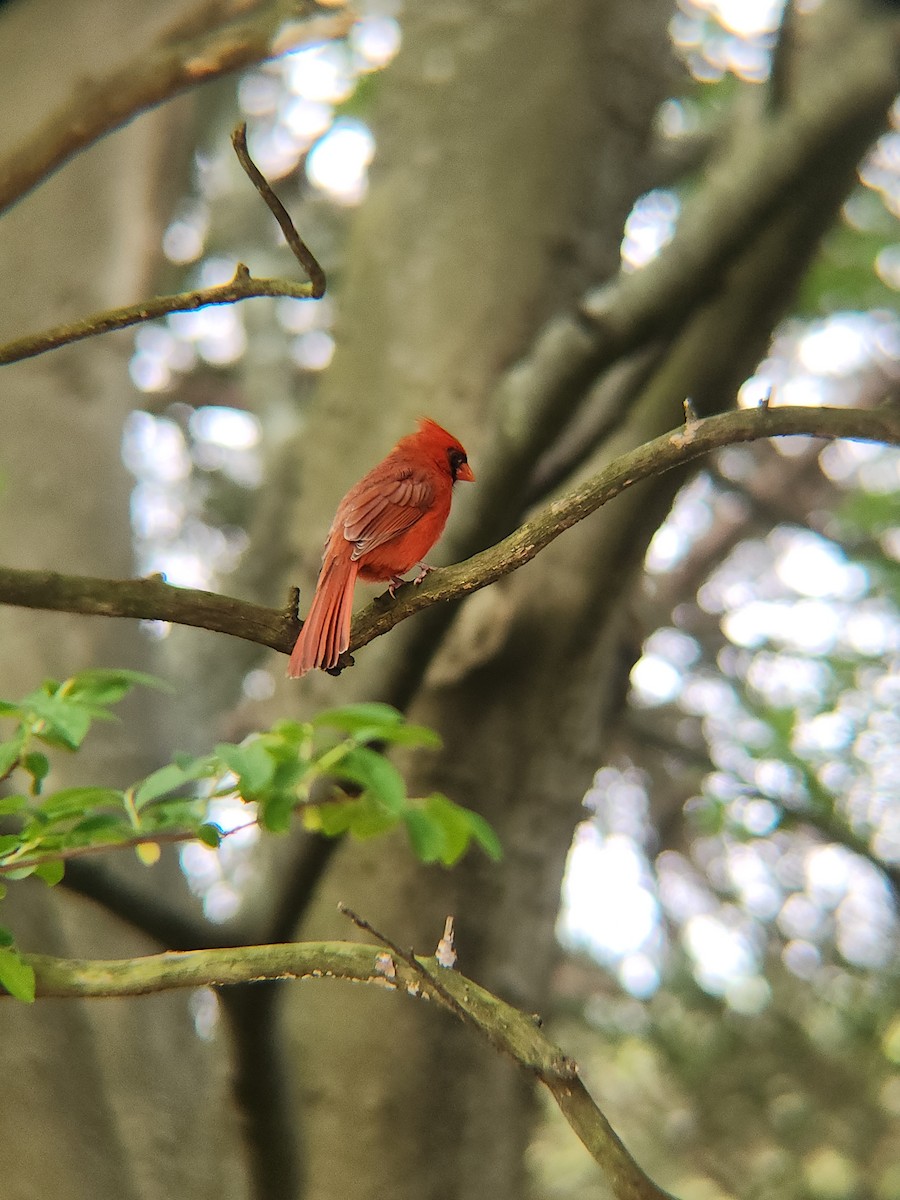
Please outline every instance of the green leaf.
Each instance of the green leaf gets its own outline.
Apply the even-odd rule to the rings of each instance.
[[[389,735],[389,731],[396,728],[404,723],[404,715],[390,705],[377,702],[370,702],[346,706],[323,711],[312,718],[312,724],[317,727],[325,726],[350,734],[356,734],[363,730],[373,738],[379,736],[385,738]]]
[[[462,857],[474,840],[492,860],[497,861],[502,857],[502,847],[493,829],[479,814],[456,804],[440,793],[435,793],[405,814],[410,840],[416,853],[424,862],[439,861],[446,866],[452,866]]]
[[[480,814],[467,809],[472,836],[492,861],[497,862],[501,861],[503,857],[503,849],[500,841],[492,826]]]
[[[64,875],[65,865],[62,859],[40,864],[35,868],[34,874],[42,880],[46,885],[50,887],[54,886],[60,882]]]
[[[19,848],[22,843],[22,838],[16,834],[0,835],[0,858]]]
[[[85,816],[95,809],[108,806],[119,807],[123,802],[123,793],[116,789],[86,786],[63,789],[45,798],[37,811],[49,821],[53,822]]]
[[[21,718],[23,715],[23,710],[20,705],[5,701],[0,699],[0,717],[14,717]]]
[[[40,752],[30,752],[23,757],[21,765],[32,777],[32,793],[38,796],[41,792],[42,784],[50,769],[50,764],[47,756]]]
[[[0,777],[5,777],[14,769],[21,755],[23,744],[23,737],[18,737],[0,744]]]
[[[256,738],[241,745],[221,744],[216,747],[215,753],[238,778],[238,789],[243,799],[256,800],[272,782],[275,770],[275,762],[260,739]]]
[[[274,833],[284,833],[289,830],[292,816],[296,803],[293,793],[277,791],[270,791],[260,800],[258,809],[259,821],[263,828]]]
[[[351,817],[348,827],[351,836],[361,841],[382,835],[395,827],[398,822],[398,818],[395,814],[387,812],[381,807],[366,799],[348,802],[351,812]]]
[[[134,805],[138,810],[145,804],[169,793],[184,785],[189,777],[180,765],[171,763],[155,771],[140,783],[134,791]]]
[[[96,705],[108,706],[118,702],[137,685],[170,691],[171,687],[162,680],[149,674],[123,669],[91,669],[80,672],[61,685],[65,695]]]
[[[404,781],[396,767],[380,754],[366,747],[356,747],[349,750],[334,767],[331,773],[337,778],[357,784],[378,799],[389,812],[400,815],[406,806],[406,790]]]
[[[0,926],[0,947],[5,947],[12,946],[15,940],[11,930],[4,926]]]
[[[92,844],[110,840],[115,834],[115,840],[120,840],[123,834],[133,835],[133,827],[124,812],[91,814],[75,825],[69,836],[80,835],[74,840],[79,844]]]
[[[28,798],[23,795],[12,795],[10,796],[0,797],[0,816],[11,815],[18,813],[28,807]]]
[[[41,741],[51,745],[58,745],[74,750],[80,746],[90,727],[93,715],[77,703],[57,695],[49,695],[41,690],[30,695],[25,702],[30,712],[46,724],[46,728],[34,732]]]
[[[442,794],[436,793],[425,799],[425,809],[430,819],[439,826],[443,834],[444,846],[440,861],[447,866],[452,865],[462,857],[468,848],[472,835],[472,829],[470,819],[472,815],[469,811],[455,804]]]
[[[298,722],[293,720],[282,719],[275,723],[270,732],[270,736],[277,738],[287,747],[291,748],[295,752],[299,752],[311,739],[313,728],[311,724]]]
[[[35,978],[33,968],[23,960],[19,953],[10,947],[0,948],[0,983],[10,995],[19,1000],[28,1003],[33,1003],[35,996]]]
[[[314,828],[326,836],[334,837],[344,833],[349,829],[353,816],[352,808],[356,801],[350,801],[342,803],[328,803],[309,808],[304,814],[305,822],[309,828]]]
[[[357,737],[362,741],[380,740],[392,745],[405,746],[420,746],[431,749],[439,749],[443,743],[439,733],[425,726],[404,723],[389,730],[376,734],[371,739],[358,733]]]
[[[197,831],[197,839],[203,844],[214,849],[218,848],[221,843],[223,832],[217,825],[210,823],[205,823],[200,825]]]
[[[4,871],[4,879],[11,881],[18,881],[29,877],[35,873],[35,866],[24,866],[19,868],[15,868],[7,867]]]
[[[431,863],[444,859],[447,844],[444,830],[440,822],[421,809],[414,808],[403,814],[408,836],[415,854],[423,863]]]

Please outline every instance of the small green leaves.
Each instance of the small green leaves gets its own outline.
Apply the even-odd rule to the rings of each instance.
[[[40,752],[31,752],[22,755],[20,763],[23,769],[31,775],[32,779],[31,792],[35,795],[40,795],[43,782],[50,770],[50,763],[46,755]]]
[[[434,731],[423,726],[407,724],[399,711],[383,703],[370,702],[328,710],[317,714],[312,720],[311,725],[316,728],[328,727],[354,736],[360,743],[378,742],[390,745],[421,746],[439,749],[442,740]]]
[[[456,804],[440,793],[435,793],[420,802],[418,806],[411,806],[404,815],[410,841],[418,857],[425,862],[439,862],[450,867],[461,858],[472,842],[478,844],[493,861],[499,861],[502,856],[502,849],[494,831],[480,815]]]
[[[165,682],[149,674],[123,669],[93,669],[80,672],[60,686],[60,690],[71,700],[89,709],[101,709],[117,703],[137,685],[164,690],[170,690]]]
[[[31,1004],[35,998],[35,975],[32,967],[24,961],[19,953],[10,946],[0,947],[0,984],[10,995],[19,1000]]]
[[[0,780],[22,771],[20,789],[0,798],[0,817],[8,819],[10,832],[0,834],[0,900],[6,883],[35,874],[50,887],[61,881],[68,856],[129,845],[147,866],[159,857],[159,841],[195,840],[215,850],[227,834],[209,819],[209,801],[235,796],[255,807],[253,818],[269,832],[286,832],[298,814],[306,827],[334,837],[347,833],[361,841],[403,828],[414,852],[423,862],[452,865],[475,843],[496,861],[500,856],[499,840],[483,818],[437,793],[422,799],[410,798],[402,774],[383,752],[394,746],[432,748],[441,744],[433,730],[407,723],[401,713],[385,704],[370,703],[330,709],[303,723],[286,719],[238,744],[222,743],[205,757],[180,756],[124,789],[90,786],[68,787],[42,794],[52,770],[46,747],[77,752],[96,719],[112,719],[108,710],[136,684],[155,685],[157,681],[132,671],[84,671],[63,682],[48,681],[17,704],[0,700],[0,719],[16,723],[9,737],[0,743]],[[34,974],[15,948],[11,936],[0,927],[0,986],[23,1001],[34,999]]]
[[[184,786],[191,778],[190,772],[180,765],[173,763],[165,766],[152,773],[133,790],[133,802],[135,807],[138,811],[146,804],[172,792]]]
[[[406,799],[406,789],[404,781],[396,767],[380,754],[365,746],[350,748],[339,760],[332,771],[336,778],[356,785],[369,794],[390,814],[399,815],[403,810]]]

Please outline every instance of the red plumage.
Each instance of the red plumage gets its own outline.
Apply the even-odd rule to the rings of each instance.
[[[291,655],[287,676],[296,679],[315,667],[332,668],[349,643],[353,593],[357,576],[367,581],[391,581],[392,589],[413,565],[421,565],[418,583],[429,568],[421,561],[441,535],[449,515],[453,485],[458,480],[475,481],[464,448],[452,435],[428,418],[420,419],[417,432],[402,438],[392,451],[345,495],[339,505],[326,541],[322,565],[311,606]]]

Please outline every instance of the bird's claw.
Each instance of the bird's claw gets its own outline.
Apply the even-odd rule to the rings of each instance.
[[[435,569],[424,562],[418,564],[419,570],[417,574],[413,580],[409,581],[399,575],[394,576],[390,579],[388,589],[391,598],[395,598],[396,589],[411,581],[414,586],[418,586],[423,581],[427,574]]]

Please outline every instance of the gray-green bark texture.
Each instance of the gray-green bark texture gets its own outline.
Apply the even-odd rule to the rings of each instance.
[[[381,84],[373,125],[379,145],[368,198],[354,226],[339,303],[338,352],[303,435],[299,472],[303,491],[294,528],[303,530],[307,587],[340,487],[348,485],[423,412],[438,418],[463,440],[478,474],[491,390],[554,312],[572,307],[587,285],[616,271],[622,222],[646,179],[650,119],[672,83],[665,34],[669,4],[538,3],[497,5],[424,3],[407,12],[402,53]],[[485,814],[501,835],[506,859],[495,867],[473,854],[454,871],[416,866],[402,841],[343,848],[303,936],[347,936],[334,904],[341,898],[403,944],[431,951],[448,912],[456,916],[462,966],[487,986],[532,1012],[545,1005],[555,956],[553,935],[562,871],[583,793],[597,764],[607,712],[621,697],[618,602],[647,531],[633,528],[633,506],[623,506],[604,523],[592,522],[553,547],[531,569],[477,597],[464,608],[445,643],[428,646],[429,673],[410,704],[410,714],[440,730],[445,750],[404,764],[416,791],[441,790]],[[298,1069],[304,1084],[309,1196],[359,1198],[383,1186],[392,1197],[522,1197],[533,1110],[532,1082],[446,1016],[429,1008],[328,986],[290,1002]],[[316,703],[365,694],[395,698],[391,681],[404,667],[404,633],[368,648],[345,679],[316,678],[307,686]],[[457,488],[459,508],[477,503],[477,485]]]
[[[135,1004],[3,1004],[2,1027],[4,1069],[0,1129],[4,1150],[0,1193],[11,1200],[56,1196],[72,1200],[154,1200],[169,1196],[227,1197],[244,1195],[240,1172],[232,1170],[226,1081],[219,1055],[194,1035],[187,996],[169,996]],[[0,445],[0,561],[21,566],[120,576],[133,572],[129,519],[130,482],[119,454],[123,422],[134,399],[127,377],[128,342],[111,337],[2,369],[3,436]],[[99,143],[5,215],[0,223],[0,276],[4,281],[0,320],[1,340],[146,294],[160,232],[159,184],[180,118],[175,106]],[[106,71],[182,6],[101,0],[61,6],[46,0],[26,0],[0,9],[0,114],[10,143],[25,137],[89,75]],[[0,695],[13,700],[49,677],[61,678],[92,665],[148,668],[147,644],[133,624],[5,610],[0,615]],[[32,881],[14,887],[3,912],[23,948],[55,948],[60,954],[140,954],[156,947],[95,907]],[[155,705],[135,697],[125,724],[92,737],[76,760],[60,761],[51,781],[56,786],[137,779],[165,755]],[[179,876],[175,859],[161,865],[155,883],[176,894]]]

